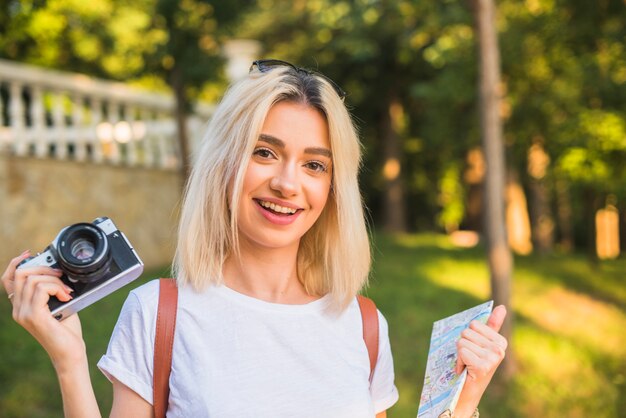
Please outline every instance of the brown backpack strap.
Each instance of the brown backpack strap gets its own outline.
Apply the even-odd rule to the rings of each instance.
[[[153,405],[155,418],[164,418],[167,410],[169,395],[169,378],[171,370],[173,341],[175,328],[178,297],[178,290],[174,279],[160,279],[160,287],[154,351],[153,382]],[[371,383],[378,357],[379,337],[379,326],[377,309],[374,302],[370,299],[359,294],[357,298],[361,312],[363,327],[363,338],[368,351],[370,362],[370,374],[369,379]]]
[[[371,384],[378,357],[379,339],[379,325],[377,309],[375,303],[370,299],[359,294],[357,298],[361,312],[363,327],[363,337],[368,351],[370,362],[370,373],[369,380]]]
[[[153,386],[153,405],[155,418],[164,418],[168,407],[169,391],[169,379],[171,370],[172,358],[172,352],[176,319],[178,296],[178,291],[175,279],[163,279],[159,279],[160,285],[159,298],[154,347]]]

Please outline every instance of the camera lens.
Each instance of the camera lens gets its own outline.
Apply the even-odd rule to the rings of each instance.
[[[71,280],[87,283],[97,280],[105,275],[109,271],[111,260],[108,241],[105,233],[95,225],[87,223],[79,223],[70,226],[63,230],[59,235],[56,242],[57,259],[62,270],[66,272]]]
[[[92,242],[85,239],[79,239],[72,243],[71,246],[70,252],[76,259],[83,260],[91,258],[95,253],[95,248]]]

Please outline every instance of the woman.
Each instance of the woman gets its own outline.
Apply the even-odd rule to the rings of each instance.
[[[212,118],[187,185],[181,217],[174,270],[180,291],[172,364],[168,416],[263,417],[381,417],[398,400],[386,322],[379,313],[380,337],[378,361],[370,383],[368,354],[362,338],[361,318],[355,297],[366,283],[370,265],[369,245],[357,180],[361,147],[343,100],[345,93],[328,78],[273,59],[254,62],[248,77],[230,88]],[[90,380],[79,320],[77,314],[59,323],[50,316],[46,303],[50,294],[66,302],[72,296],[59,279],[60,271],[42,267],[15,269],[28,252],[12,260],[3,277],[3,283],[12,300],[14,318],[32,334],[49,353],[59,378],[66,416],[100,416]],[[98,365],[114,385],[112,416],[152,417],[152,363],[158,286],[155,280],[132,291],[123,308],[108,349]],[[467,365],[470,376],[462,394],[456,416],[471,416],[503,355],[506,342],[496,331],[504,316],[503,308],[497,308],[491,318],[491,327],[474,324],[459,344],[459,369]]]

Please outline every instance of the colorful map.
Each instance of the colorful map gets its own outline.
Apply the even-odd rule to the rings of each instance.
[[[493,308],[493,301],[487,302],[434,323],[427,362],[425,378],[417,418],[437,418],[443,413],[447,411],[451,414],[454,410],[467,375],[466,369],[458,376],[454,370],[457,358],[457,351],[456,344],[462,331],[467,328],[472,320],[479,320],[485,324]]]

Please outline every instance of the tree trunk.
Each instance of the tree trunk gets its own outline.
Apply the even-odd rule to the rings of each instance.
[[[467,191],[466,206],[465,228],[474,231],[479,232],[483,230],[483,203],[485,167],[485,163],[482,148],[473,148],[468,151],[466,158],[467,167],[464,174],[464,180],[466,184]]]
[[[495,20],[496,7],[493,0],[475,0],[474,7],[479,45],[480,79],[479,85],[480,97],[480,113],[483,151],[486,163],[484,213],[484,223],[486,242],[486,247],[491,279],[492,296],[496,305],[507,305],[508,314],[503,325],[501,332],[511,343],[513,310],[510,304],[512,267],[513,263],[511,252],[507,242],[505,218],[505,180],[506,174],[504,148],[502,137],[502,122],[499,114],[501,101],[500,92],[500,61]],[[512,376],[514,369],[512,352],[510,350],[502,366],[504,378]]]
[[[180,152],[182,184],[185,185],[190,172],[190,157],[187,127],[187,119],[189,103],[185,88],[182,71],[176,63],[171,73],[171,86],[173,90],[176,104],[175,115],[179,148]]]
[[[530,215],[532,226],[532,231],[533,245],[540,255],[545,255],[552,252],[554,240],[554,224],[550,207],[549,196],[549,192],[546,186],[544,179],[531,179],[529,187],[531,199],[530,211]]]
[[[403,110],[402,106],[396,96],[392,94],[388,106],[381,119],[381,134],[383,141],[383,155],[384,161],[383,172],[383,176],[385,183],[383,206],[383,226],[386,231],[393,232],[406,232],[407,230],[405,207],[405,187],[402,180],[401,171],[401,167],[402,153],[400,135],[400,120],[402,116]]]
[[[596,229],[595,222],[596,212],[599,208],[597,192],[590,186],[586,186],[583,191],[584,203],[584,218],[587,226],[586,231],[586,251],[588,259],[592,266],[596,267],[598,264],[598,258],[596,250]]]
[[[545,255],[552,252],[554,240],[554,223],[550,203],[550,195],[548,186],[546,184],[546,177],[550,159],[543,146],[543,138],[538,136],[528,152],[528,173],[530,177],[529,187],[530,201],[530,216],[532,227],[532,237],[534,247],[540,255]]]
[[[559,245],[561,249],[568,252],[574,249],[574,234],[573,229],[571,197],[569,191],[569,186],[565,179],[558,179],[556,182],[556,193],[557,213],[557,217],[559,236]]]
[[[517,172],[511,169],[508,173],[507,177],[505,205],[505,217],[507,241],[510,249],[515,253],[522,255],[527,255],[531,253],[533,249],[531,238],[531,225],[526,195],[523,188],[519,182]]]

